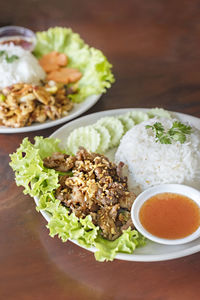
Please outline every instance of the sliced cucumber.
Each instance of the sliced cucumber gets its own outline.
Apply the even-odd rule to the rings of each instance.
[[[97,150],[97,152],[102,153],[103,153],[109,148],[110,142],[111,139],[110,134],[107,128],[101,125],[98,125],[94,124],[93,127],[100,135],[100,142],[99,146]]]
[[[164,117],[170,119],[171,119],[171,116],[169,112],[168,111],[161,108],[155,108],[148,111],[148,113],[149,117],[152,118],[157,116],[158,117]]]
[[[122,123],[124,127],[124,133],[131,129],[135,124],[134,120],[129,116],[129,113],[125,114],[123,114],[118,116],[118,118]]]
[[[112,147],[114,147],[118,145],[122,136],[124,132],[124,130],[122,122],[115,117],[106,117],[102,118],[95,124],[106,127],[109,132],[110,136],[110,141],[109,148]]]
[[[146,113],[141,111],[137,111],[135,110],[136,111],[132,111],[129,113],[129,117],[132,118],[136,125],[137,124],[138,124],[149,119],[148,113]]]
[[[68,137],[67,142],[67,149],[70,154],[76,154],[76,153],[81,146],[86,148],[87,150],[92,152],[96,152],[99,146],[100,142],[100,134],[91,126],[87,126],[85,127],[81,127],[76,129],[72,131]]]

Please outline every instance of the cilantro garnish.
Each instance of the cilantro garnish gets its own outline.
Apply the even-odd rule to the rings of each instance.
[[[8,56],[6,53],[6,61],[9,63],[11,63],[16,60],[20,58],[16,55],[13,55],[9,57]]]
[[[4,55],[7,62],[10,63],[11,63],[16,60],[20,58],[16,55],[12,55],[9,57],[7,52],[5,50],[1,50],[0,53],[0,57]]]
[[[5,50],[1,50],[0,52],[0,56],[3,56],[5,54]]]
[[[167,131],[166,132],[164,128],[162,124],[163,123],[157,122],[151,126],[152,125],[146,125],[145,128],[147,129],[151,129],[155,132],[156,142],[160,142],[162,144],[172,144],[172,141],[179,141],[182,145],[186,140],[186,135],[191,133],[192,127],[190,126],[188,126],[178,121],[174,121],[172,127]]]

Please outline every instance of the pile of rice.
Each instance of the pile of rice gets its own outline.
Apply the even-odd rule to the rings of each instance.
[[[3,45],[0,45],[0,52],[5,51],[9,58],[14,55],[20,57],[12,62],[8,63],[5,55],[0,55],[0,89],[18,83],[24,83],[37,84],[45,78],[45,72],[39,64],[37,59],[29,52],[20,47],[13,44],[7,44]]]
[[[200,186],[200,132],[197,128],[192,128],[192,133],[187,135],[187,139],[185,143],[181,144],[180,142],[174,141],[170,144],[161,144],[160,142],[156,142],[154,132],[150,129],[146,129],[145,125],[152,125],[156,122],[161,122],[166,130],[172,127],[172,125],[175,120],[162,118],[158,120],[155,118],[141,123],[135,126],[130,130],[123,137],[116,153],[115,159],[116,163],[122,162],[126,164],[128,168],[128,180],[129,188],[135,191],[137,194],[146,189],[157,184],[170,183],[176,183],[189,185],[198,189]]]

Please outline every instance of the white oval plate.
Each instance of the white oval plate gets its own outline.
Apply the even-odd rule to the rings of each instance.
[[[35,131],[44,129],[59,125],[75,118],[83,113],[89,109],[100,99],[101,95],[92,95],[88,97],[81,103],[74,103],[74,106],[67,116],[54,120],[49,120],[43,123],[33,123],[32,125],[24,127],[17,128],[13,128],[2,126],[0,126],[0,133],[18,133]]]
[[[183,245],[175,245],[171,246],[167,245],[163,245],[149,241],[147,243],[144,247],[138,248],[135,250],[133,254],[129,254],[121,253],[117,254],[116,258],[118,259],[130,261],[140,261],[144,262],[157,261],[161,261],[173,259],[186,256],[200,251],[200,238],[196,239],[196,240]],[[121,109],[105,111],[100,112],[92,114],[82,117],[67,124],[63,126],[53,133],[51,137],[57,138],[61,140],[61,146],[64,147],[64,142],[72,130],[78,127],[83,126],[89,125],[95,122],[100,118],[105,116],[116,115],[128,112],[131,110],[136,110],[147,111],[150,109],[136,109],[130,108],[128,109]],[[180,113],[171,112],[172,116],[177,116],[181,121],[186,122],[186,121],[198,128],[200,131],[200,119],[195,117]],[[97,249],[94,247],[89,248],[89,249],[79,245],[74,239],[72,242],[94,253]],[[43,217],[48,221],[50,220],[50,215],[42,210]],[[111,153],[105,154],[110,157],[114,154]],[[38,203],[38,199],[36,197],[34,202]]]

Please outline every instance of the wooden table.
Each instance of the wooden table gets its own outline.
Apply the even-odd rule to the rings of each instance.
[[[0,7],[1,17],[0,25],[8,25],[15,24],[29,27],[34,30],[41,30],[58,25],[72,27],[74,31],[79,32],[86,42],[102,50],[114,66],[113,70],[117,81],[113,86],[88,113],[117,108],[138,107],[153,107],[158,106],[167,109],[187,113],[200,118],[200,1],[175,0],[171,1],[153,1],[135,0],[117,1],[45,0],[18,0],[1,1]],[[49,237],[45,221],[41,215],[36,212],[33,200],[28,196],[22,195],[22,188],[16,187],[13,173],[8,164],[9,158],[8,154],[14,152],[25,136],[32,137],[36,135],[49,136],[56,128],[25,134],[0,135],[0,172],[1,176],[0,195],[0,300],[14,300],[67,299],[71,300],[98,299],[174,300],[200,299],[200,253],[170,261],[148,263],[119,261],[99,263],[94,260],[93,254],[69,242],[64,244],[58,239]]]

